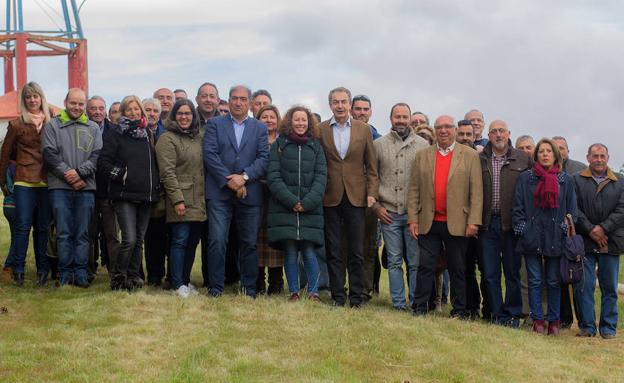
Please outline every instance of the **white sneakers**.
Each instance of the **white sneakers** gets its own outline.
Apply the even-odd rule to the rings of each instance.
[[[188,286],[188,290],[189,288],[190,295],[198,295],[199,293],[197,289],[193,284],[189,283]]]
[[[189,287],[185,286],[187,285],[181,285],[176,291],[177,295],[182,298],[184,299],[188,298],[191,293]]]

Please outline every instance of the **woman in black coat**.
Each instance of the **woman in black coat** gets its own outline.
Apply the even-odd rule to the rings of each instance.
[[[154,147],[154,137],[147,127],[146,115],[141,102],[137,96],[130,95],[124,98],[121,103],[120,110],[122,116],[118,122],[103,138],[103,147],[98,163],[98,172],[110,179],[108,197],[112,200],[120,229],[122,238],[117,257],[110,260],[111,290],[126,289],[130,291],[143,286],[141,253],[144,236],[149,222],[151,205],[159,199],[159,176]]]
[[[577,206],[573,178],[562,170],[562,159],[557,147],[551,139],[541,139],[537,145],[533,156],[534,162],[533,168],[522,173],[518,179],[516,186],[512,211],[512,222],[515,233],[519,236],[517,250],[525,257],[528,280],[528,295],[534,331],[541,334],[558,335],[560,327],[560,299],[561,295],[560,276],[560,261],[564,251],[564,238],[568,229],[564,221],[567,213],[577,216]],[[542,287],[544,279],[547,290],[548,310],[546,319],[542,310]],[[545,319],[548,321],[548,328],[545,327]]]
[[[314,118],[310,111],[302,106],[295,106],[287,112],[280,127],[280,135],[271,147],[267,176],[269,189],[271,193],[268,216],[268,240],[271,246],[284,251],[285,259],[284,266],[290,293],[290,301],[299,301],[298,252],[302,254],[308,283],[308,292],[309,298],[319,302],[318,285],[319,272],[316,249],[322,246],[324,241],[324,227],[322,202],[325,191],[327,170],[325,156],[319,141]]]

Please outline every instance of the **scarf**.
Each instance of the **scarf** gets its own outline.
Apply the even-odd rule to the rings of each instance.
[[[297,135],[293,130],[287,137],[293,142],[298,145],[301,146],[305,145],[311,138],[311,137],[305,134],[303,135]]]
[[[118,123],[120,130],[122,135],[127,135],[133,138],[148,138],[147,127],[147,121],[144,116],[137,120],[131,120],[126,117],[121,117]]]
[[[36,114],[35,114],[28,112],[30,119],[35,126],[38,134],[40,132],[42,127],[43,127],[43,122],[45,118],[45,115],[40,111]]]
[[[553,165],[551,169],[547,170],[543,168],[540,164],[536,162],[533,167],[533,172],[539,179],[537,186],[534,193],[534,198],[535,206],[542,209],[551,208],[556,208],[560,205],[558,203],[559,195],[559,185],[557,176],[560,169],[558,164]]]

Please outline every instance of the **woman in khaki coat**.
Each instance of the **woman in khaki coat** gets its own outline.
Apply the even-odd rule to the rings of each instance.
[[[166,192],[166,218],[171,227],[171,246],[169,254],[170,262],[172,287],[180,297],[187,298],[191,292],[190,287],[190,274],[194,261],[195,251],[201,235],[202,222],[207,220],[204,193],[204,169],[202,157],[202,139],[199,128],[199,117],[192,103],[188,100],[180,100],[175,103],[170,113],[166,126],[167,131],[161,135],[156,146],[157,158],[162,182]]]

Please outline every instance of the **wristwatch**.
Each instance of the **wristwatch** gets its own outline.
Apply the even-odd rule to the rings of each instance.
[[[243,171],[242,176],[246,183],[249,179],[249,176],[244,172]]]

